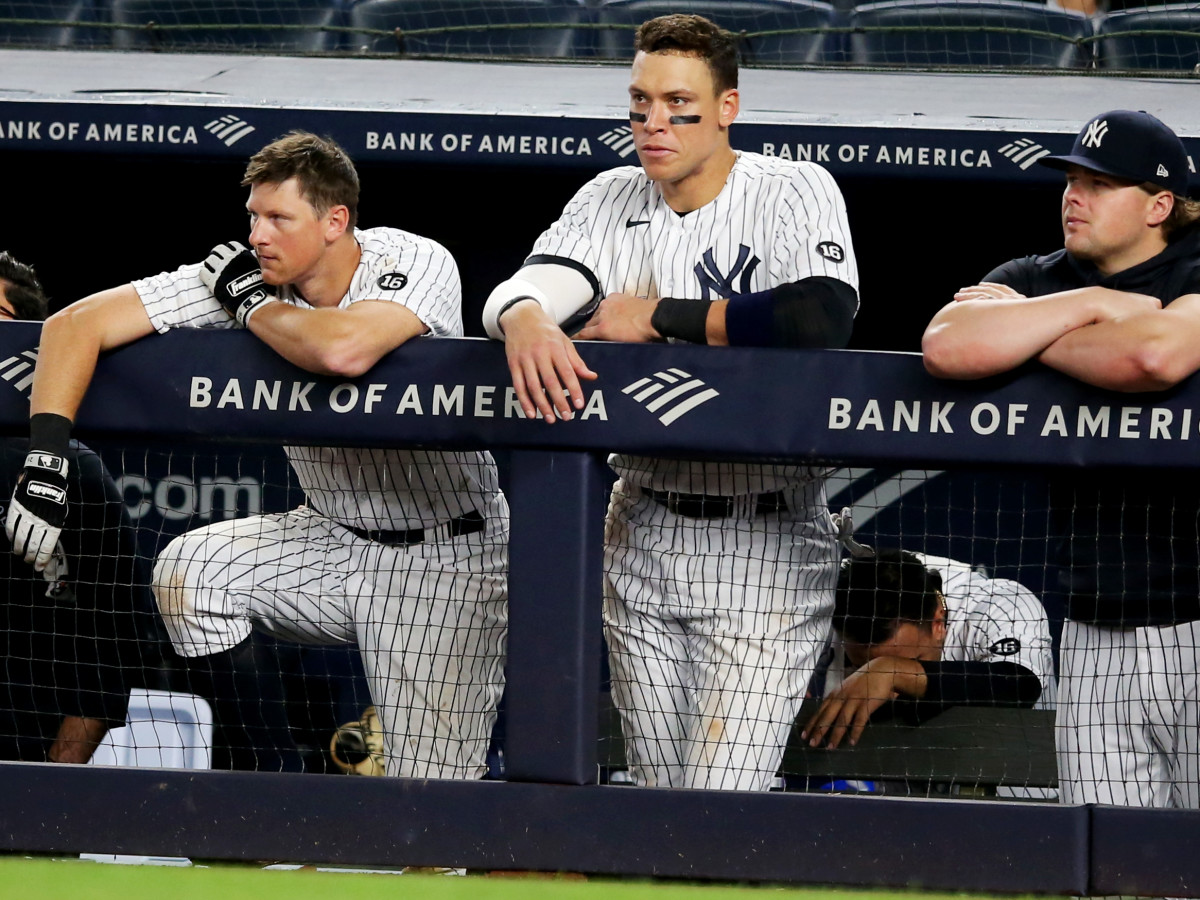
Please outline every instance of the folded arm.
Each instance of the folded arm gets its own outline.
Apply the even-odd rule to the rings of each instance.
[[[427,332],[428,328],[420,318],[401,304],[384,300],[368,300],[355,303],[346,308],[298,308],[286,303],[269,303],[260,308],[249,321],[247,328],[283,357],[297,366],[318,374],[353,378],[362,375],[385,355],[408,340]]]
[[[924,692],[918,697],[902,693],[896,706],[900,716],[913,724],[918,724],[953,706],[1032,707],[1042,693],[1041,681],[1033,671],[1018,663],[1000,660],[985,661],[949,661],[921,662],[926,675]]]
[[[1041,362],[1063,373],[1095,386],[1126,392],[1161,390],[1174,386],[1200,368],[1200,294],[1189,294],[1177,299],[1166,307],[1124,316],[1074,330],[1053,343],[1037,356]]]
[[[923,336],[922,347],[926,369],[937,377],[953,379],[974,379],[1005,372],[1039,356],[1063,336],[1088,326],[1124,316],[1158,309],[1162,305],[1155,298],[1099,287],[1088,287],[1035,297],[1025,297],[1003,284],[984,283],[963,289],[933,317]]]

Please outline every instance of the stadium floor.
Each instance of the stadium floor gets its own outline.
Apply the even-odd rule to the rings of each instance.
[[[627,64],[531,64],[460,61],[273,57],[242,55],[144,54],[109,51],[49,51],[0,49],[0,101],[45,100],[177,103],[277,107],[514,115],[624,117]],[[762,69],[745,68],[742,73],[742,122],[959,129],[963,130],[1075,132],[1082,117],[1098,108],[1143,108],[1170,123],[1184,137],[1200,136],[1200,104],[1195,103],[1195,80],[1064,74],[1029,75]],[[554,78],[545,77],[546,65],[554,66]]]

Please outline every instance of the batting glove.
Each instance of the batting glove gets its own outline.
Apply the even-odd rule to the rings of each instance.
[[[53,453],[34,450],[26,456],[25,465],[14,491],[6,518],[5,531],[12,545],[13,552],[41,573],[50,562],[67,515],[67,481],[68,463],[66,457]]]
[[[205,260],[199,274],[202,281],[231,316],[243,327],[247,327],[251,315],[266,304],[276,300],[264,284],[259,263],[255,254],[238,242],[228,242],[216,246]]]

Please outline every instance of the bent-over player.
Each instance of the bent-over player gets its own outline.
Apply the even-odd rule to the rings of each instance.
[[[64,451],[69,469],[64,489],[70,502],[70,527],[53,550],[51,562],[40,571],[7,553],[0,561],[0,657],[4,665],[0,686],[0,759],[86,763],[108,731],[125,725],[131,687],[147,687],[150,674],[162,661],[162,646],[154,637],[148,567],[138,556],[135,537],[121,494],[97,453],[73,440]],[[46,318],[49,303],[34,270],[0,251],[0,319],[40,321]],[[24,469],[30,446],[24,438],[0,439],[0,490],[9,495]]]
[[[634,342],[669,339],[702,344],[790,348],[845,346],[857,307],[857,271],[841,193],[825,169],[732,150],[728,133],[739,111],[735,37],[699,16],[673,15],[647,21],[637,31],[629,95],[631,128],[641,166],[610,169],[584,186],[537,242],[521,270],[493,291],[485,307],[485,328],[504,342],[514,385],[528,417],[568,418],[585,403],[578,379],[594,378],[563,329],[586,319],[578,338]],[[760,790],[769,787],[828,626],[839,554],[825,505],[823,474],[804,466],[671,461],[619,455],[611,461],[619,476],[609,511],[604,612],[613,684],[633,776],[638,784]]]
[[[1187,200],[1189,160],[1181,141],[1164,123],[1144,112],[1116,110],[1097,115],[1079,132],[1070,154],[1041,161],[1067,172],[1062,207],[1064,250],[1005,262],[978,285],[962,289],[928,326],[923,341],[926,369],[942,378],[974,378],[1005,371],[1032,359],[1093,385],[1120,391],[1160,390],[1173,386],[1200,368],[1200,204]],[[1125,469],[1117,473],[1091,470],[1057,474],[1052,481],[1065,549],[1069,596],[1061,645],[1056,734],[1061,797],[1067,803],[1200,807],[1200,526],[1200,492],[1175,473]]]
[[[883,548],[843,562],[837,586],[832,638],[813,683],[821,682],[822,703],[801,732],[811,745],[836,748],[846,736],[855,744],[873,713],[894,700],[893,711],[916,725],[955,705],[1032,707],[1049,692],[1053,683],[1052,645],[1046,611],[1036,596],[1015,580],[993,578],[957,560],[920,555],[899,549]]]
[[[289,640],[318,643],[357,642],[388,743],[388,772],[421,777],[480,777],[502,684],[506,629],[504,560],[508,513],[489,454],[289,446],[286,450],[308,502],[287,514],[255,516],[198,529],[173,540],[160,554],[153,577],[156,597],[176,650],[185,657],[206,657],[216,669],[253,683],[252,627]],[[246,328],[286,359],[315,373],[357,378],[388,352],[419,335],[461,335],[460,284],[456,264],[445,249],[431,240],[393,228],[355,229],[359,184],[353,164],[340,146],[310,134],[293,132],[254,154],[245,172],[252,251],[235,244],[220,244],[206,260],[93,295],[57,314],[46,323],[34,384],[31,425],[33,449],[6,521],[17,554],[45,566],[67,511],[56,494],[68,474],[63,450],[99,352],[176,327]]]

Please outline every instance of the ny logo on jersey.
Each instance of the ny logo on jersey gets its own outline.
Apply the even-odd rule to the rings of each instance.
[[[727,274],[722,273],[714,258],[712,248],[704,252],[701,263],[696,264],[694,271],[700,283],[702,300],[708,300],[710,291],[715,293],[718,297],[727,299],[736,294],[750,293],[753,272],[761,261],[757,256],[752,256],[750,248],[743,244],[739,248],[738,257]],[[737,289],[734,289],[733,282],[735,278],[739,279]]]
[[[1084,135],[1082,139],[1082,144],[1087,147],[1094,148],[1099,148],[1107,132],[1108,128],[1106,120],[1095,120],[1088,124]]]

